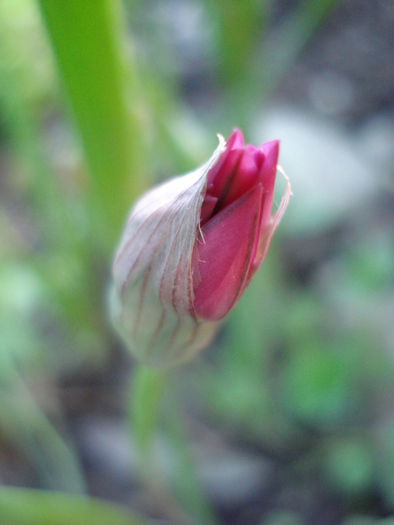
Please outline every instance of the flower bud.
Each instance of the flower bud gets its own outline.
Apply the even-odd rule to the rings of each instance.
[[[245,145],[240,130],[235,130],[226,143],[219,135],[219,145],[208,162],[193,172],[170,180],[150,190],[137,201],[130,214],[113,263],[114,286],[112,300],[112,312],[115,324],[136,357],[148,364],[159,366],[170,366],[189,359],[210,342],[219,327],[221,319],[233,308],[264,259],[272,236],[287,206],[291,194],[288,180],[284,196],[275,214],[271,215],[271,211],[279,148],[277,140],[258,147]]]

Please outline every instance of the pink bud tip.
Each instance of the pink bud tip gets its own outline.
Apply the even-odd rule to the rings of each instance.
[[[193,276],[194,310],[197,317],[211,321],[220,319],[230,311],[242,294],[251,277],[262,262],[261,252],[266,253],[271,236],[266,235],[271,226],[271,211],[279,150],[279,141],[272,141],[259,146],[245,145],[241,130],[235,129],[227,141],[225,149],[217,162],[207,174],[207,188],[202,207],[200,234],[195,245],[192,269]],[[259,242],[266,238],[264,247]]]

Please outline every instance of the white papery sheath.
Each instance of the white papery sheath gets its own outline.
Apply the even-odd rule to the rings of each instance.
[[[219,322],[200,322],[195,316],[193,307],[192,256],[198,233],[202,205],[206,191],[207,175],[225,149],[225,140],[219,135],[219,144],[209,161],[193,172],[170,180],[150,190],[137,201],[130,213],[113,265],[114,286],[111,297],[111,309],[114,323],[134,354],[145,363],[165,367],[190,359],[195,353],[207,345],[217,330]]]

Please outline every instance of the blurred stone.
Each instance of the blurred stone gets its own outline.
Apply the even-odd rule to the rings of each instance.
[[[115,497],[117,501],[122,501],[131,487],[139,484],[138,475],[138,453],[124,423],[114,418],[92,416],[81,420],[76,425],[75,432],[78,444],[88,475],[93,494],[97,491],[107,497]],[[196,472],[203,491],[215,505],[229,509],[239,508],[254,499],[258,500],[264,490],[270,485],[274,471],[273,461],[228,449],[219,451],[208,446],[209,450],[196,450],[198,457]],[[159,436],[155,448],[156,457],[159,468],[170,480],[174,474],[177,460],[168,443]]]
[[[358,123],[378,109],[393,109],[394,63],[393,27],[394,13],[393,2],[389,0],[342,0],[330,14],[289,70],[285,80],[280,87],[280,96],[306,106],[310,105],[325,115],[329,106],[333,110],[330,114],[347,122]],[[340,93],[344,97],[342,102],[338,96]]]
[[[123,482],[132,480],[136,478],[138,462],[138,457],[136,451],[132,446],[130,436],[124,423],[118,419],[106,417],[91,416],[84,418],[77,422],[75,431],[79,447],[85,464],[92,470],[110,477],[118,482]]]
[[[340,115],[347,112],[353,106],[355,98],[355,91],[353,83],[344,75],[332,70],[327,70],[313,75],[308,85],[309,96],[313,106],[319,112],[326,115],[333,116]]]
[[[211,31],[211,22],[208,18],[202,4],[193,0],[180,1],[176,0],[168,0],[164,2],[156,2],[153,8],[149,12],[152,24],[156,31],[161,31],[164,41],[166,50],[172,52],[173,56],[165,61],[165,66],[174,68],[174,72],[184,79],[196,78],[204,72],[207,66],[206,62],[210,51],[212,38]]]
[[[383,187],[383,180],[378,158],[372,163],[368,157],[360,152],[356,137],[344,128],[290,106],[282,106],[271,109],[261,116],[256,126],[255,139],[259,142],[277,138],[281,140],[281,146],[279,162],[287,174],[291,182],[294,197],[291,201],[281,226],[297,233],[310,233],[322,230],[339,223],[366,200],[370,201]]]
[[[391,179],[387,181],[391,186],[391,191],[394,195],[394,182],[392,176],[394,165],[394,117],[386,113],[384,114],[378,114],[373,116],[368,119],[358,134],[357,139],[359,151],[372,163],[377,163],[378,168],[382,169],[383,174]]]
[[[277,495],[273,503],[275,509],[285,509],[293,513],[298,516],[303,516],[305,523],[313,525],[331,525],[339,523],[340,510],[336,500],[329,496],[320,485],[316,478],[310,477],[307,481],[295,480],[292,481],[288,480],[281,486],[281,490]]]
[[[260,495],[263,490],[267,488],[273,474],[273,467],[271,462],[260,457],[253,456],[249,454],[232,451],[225,454],[219,455],[215,457],[206,457],[197,467],[200,479],[204,490],[215,503],[226,508],[234,508],[246,504]]]

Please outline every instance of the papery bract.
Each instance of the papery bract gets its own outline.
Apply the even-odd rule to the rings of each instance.
[[[115,324],[135,355],[146,363],[161,366],[169,366],[189,359],[208,344],[216,332],[221,320],[236,303],[265,257],[271,238],[287,206],[290,194],[288,180],[284,196],[275,214],[271,214],[279,145],[277,141],[266,143],[259,147],[244,144],[241,132],[235,129],[226,144],[219,136],[219,145],[207,163],[193,172],[170,180],[154,188],[141,197],[132,209],[114,260],[113,271],[115,285],[112,298],[112,311]]]

